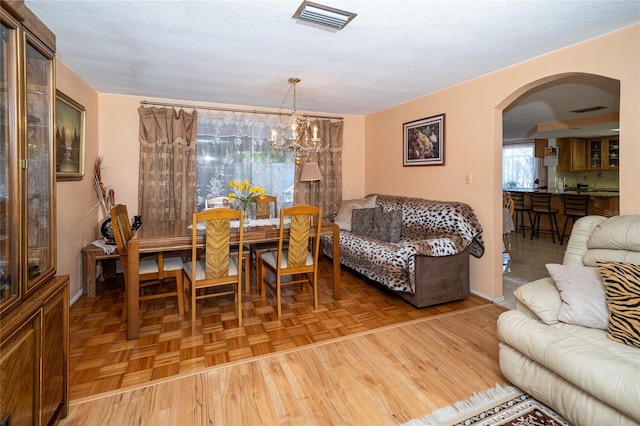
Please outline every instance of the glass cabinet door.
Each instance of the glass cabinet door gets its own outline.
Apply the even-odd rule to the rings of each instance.
[[[592,169],[598,170],[602,169],[603,159],[602,140],[598,139],[588,141],[587,151],[588,159],[588,169]]]
[[[619,169],[619,138],[609,138],[608,141],[608,146],[607,150],[608,154],[608,161],[607,168],[612,169]]]
[[[18,201],[11,188],[17,188],[14,182],[15,176],[15,164],[17,163],[16,144],[17,137],[15,120],[16,112],[16,30],[3,22],[0,29],[1,33],[0,61],[2,64],[0,80],[0,123],[1,127],[0,146],[0,308],[4,308],[19,298],[19,265],[17,261],[16,242],[12,237],[15,232],[15,222],[12,218],[11,212],[15,210],[14,206]]]
[[[38,46],[36,42],[27,37],[26,50],[26,107],[27,116],[26,153],[26,180],[27,184],[26,205],[26,262],[27,292],[44,279],[49,278],[54,271],[53,240],[53,181],[52,166],[53,162],[52,141],[53,81],[53,64],[52,57],[45,54],[46,50]]]

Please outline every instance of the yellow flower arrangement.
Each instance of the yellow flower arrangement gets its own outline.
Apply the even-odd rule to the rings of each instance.
[[[235,178],[228,182],[231,191],[228,195],[229,201],[234,201],[236,200],[242,203],[243,210],[247,210],[250,205],[252,199],[257,196],[261,199],[265,197],[265,191],[263,187],[250,185],[249,181],[247,180],[240,181]]]

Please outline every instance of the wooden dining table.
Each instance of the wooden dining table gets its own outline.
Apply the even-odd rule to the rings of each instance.
[[[176,251],[187,251],[192,249],[192,220],[176,220],[174,221],[165,221],[145,222],[137,231],[133,238],[129,240],[127,250],[128,275],[126,280],[127,306],[123,308],[127,310],[127,339],[134,339],[138,337],[140,325],[139,310],[139,278],[138,273],[141,254]],[[341,295],[340,278],[340,245],[335,243],[339,238],[339,227],[331,221],[322,221],[320,235],[333,235],[333,299],[340,299]],[[243,244],[247,244],[279,241],[279,226],[274,225],[266,226],[249,226],[244,228]],[[200,247],[204,247],[204,230],[199,230],[196,244]],[[232,242],[238,240],[239,234],[238,230],[232,228],[231,236]],[[288,232],[285,228],[284,238],[288,238]],[[310,236],[315,237],[315,230]]]

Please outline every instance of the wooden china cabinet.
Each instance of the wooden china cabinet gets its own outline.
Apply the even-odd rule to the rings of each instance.
[[[21,1],[0,1],[1,41],[0,112],[1,137],[0,144],[0,425],[46,425],[66,416],[68,401],[68,307],[69,303],[68,276],[56,276],[55,188],[54,150],[53,140],[55,93],[54,65],[55,37]]]

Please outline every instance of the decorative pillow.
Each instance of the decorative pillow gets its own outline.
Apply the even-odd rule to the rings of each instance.
[[[608,331],[608,338],[614,341],[640,348],[640,265],[617,262],[597,262],[597,266],[602,277],[605,288],[607,303],[610,311]]]
[[[376,199],[378,197],[372,196],[363,199],[343,200],[334,221],[342,230],[351,231],[352,212],[354,209],[371,208],[375,207]]]
[[[378,207],[376,208],[354,209],[352,212],[351,228],[351,232],[358,235],[365,236],[371,236],[373,228],[374,217],[377,210],[382,211],[382,207]]]
[[[371,237],[382,241],[395,243],[400,241],[402,228],[402,210],[400,209],[383,212],[381,208],[375,212]]]
[[[592,267],[552,264],[545,264],[546,268],[553,279],[559,292],[562,303],[558,317],[561,322],[576,325],[604,330],[608,328],[609,315],[604,288],[598,268]]]

